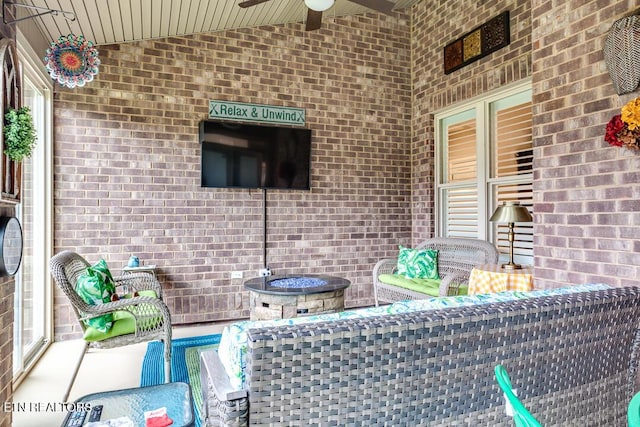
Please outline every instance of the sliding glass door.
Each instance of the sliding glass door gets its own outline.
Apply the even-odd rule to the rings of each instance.
[[[20,202],[16,207],[16,214],[23,228],[23,257],[20,269],[15,277],[14,330],[14,379],[19,381],[39,355],[43,352],[51,337],[51,281],[48,269],[48,260],[51,255],[51,206],[52,202],[51,167],[51,117],[52,103],[50,82],[41,75],[29,60],[29,52],[19,45],[23,70],[23,105],[31,109],[37,134],[36,146],[31,158],[23,160],[23,173]]]

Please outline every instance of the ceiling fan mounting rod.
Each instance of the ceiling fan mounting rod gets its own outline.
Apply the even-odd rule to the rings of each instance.
[[[61,14],[64,18],[70,21],[75,21],[76,17],[73,12],[30,5],[17,3],[9,0],[2,0],[3,12],[3,22],[6,24],[11,24],[30,19],[50,14],[57,16]],[[6,19],[6,7],[12,5],[15,7],[20,7],[25,8],[31,10],[39,11],[40,13],[35,14],[25,17],[8,21]]]

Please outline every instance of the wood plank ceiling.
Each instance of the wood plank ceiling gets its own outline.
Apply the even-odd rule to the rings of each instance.
[[[54,42],[61,35],[72,33],[84,36],[98,45],[217,31],[229,29],[302,22],[306,20],[307,8],[302,0],[272,0],[256,6],[243,9],[236,4],[242,0],[10,0],[15,3],[70,12],[75,15],[75,20],[71,21],[64,18],[63,13],[43,15],[34,19],[45,37]],[[336,0],[335,5],[323,14],[323,22],[327,23],[334,17],[372,12],[371,10],[347,0]],[[409,7],[420,0],[392,0],[396,5],[394,10],[401,10]],[[38,12],[17,6],[16,15],[18,19]]]

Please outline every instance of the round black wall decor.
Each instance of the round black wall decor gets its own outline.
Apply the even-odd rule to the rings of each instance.
[[[14,217],[6,217],[4,216],[0,218],[0,276],[11,276],[15,275],[21,263],[23,250],[23,240],[22,229],[18,220]]]

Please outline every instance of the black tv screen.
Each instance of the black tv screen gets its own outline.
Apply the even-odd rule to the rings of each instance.
[[[211,120],[203,120],[200,124],[201,162],[201,187],[236,188],[260,188],[310,190],[311,130],[308,129],[228,122]]]

